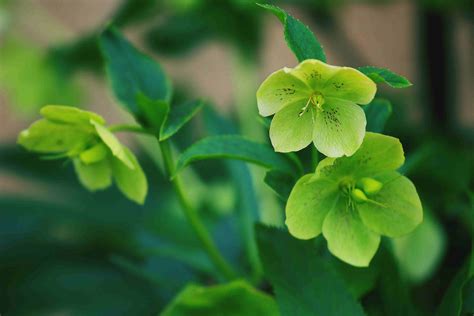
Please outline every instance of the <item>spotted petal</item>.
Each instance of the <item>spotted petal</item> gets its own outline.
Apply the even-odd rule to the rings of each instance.
[[[288,105],[276,113],[271,123],[270,130],[270,138],[275,151],[280,152],[289,152],[301,150],[309,145],[312,141],[313,121],[313,114],[312,109],[300,116],[301,110],[305,105],[305,101],[298,101]]]
[[[356,69],[345,67],[341,67],[331,78],[327,80],[321,92],[326,97],[336,98],[353,102],[359,104],[367,104],[371,102],[375,95],[376,91],[376,84],[369,78]]]
[[[287,68],[284,68],[273,73],[262,83],[257,92],[257,98],[259,113],[263,116],[268,116],[275,113],[287,105],[300,101],[304,102],[309,99],[312,92],[308,86],[302,81],[294,76],[290,73],[291,69]]]
[[[323,111],[319,111],[315,117],[315,123],[313,137],[313,141],[316,147],[320,152],[329,157],[340,157],[344,155],[349,156],[353,155],[361,145],[365,134],[366,120],[364,112],[360,107],[352,102],[334,99],[326,98],[323,107]]]
[[[337,183],[327,179],[320,179],[316,181],[308,182],[312,177],[311,173],[300,178],[292,190],[286,206],[286,224],[291,234],[296,237],[302,239],[309,239],[318,236],[321,232],[324,219],[328,213],[336,204],[339,192]]]
[[[396,170],[404,163],[404,155],[402,146],[400,142],[397,138],[385,135],[375,133],[367,132],[362,144],[355,154],[350,157],[342,157],[335,160],[331,158],[324,159],[318,166],[316,172],[316,178],[319,174],[336,179],[350,175],[356,178],[366,177],[370,177],[383,172]]]
[[[348,200],[344,198],[340,198],[335,208],[331,210],[324,220],[322,231],[324,236],[328,243],[328,248],[332,254],[343,261],[355,266],[364,267],[368,266],[371,260],[375,254],[379,246],[380,240],[380,235],[368,229],[362,222],[356,210],[348,204]]]
[[[393,171],[376,178],[382,182],[383,186],[380,192],[371,197],[376,203],[367,202],[357,205],[361,218],[365,225],[377,233],[391,237],[396,237],[404,235],[410,232],[422,222],[423,215],[421,203],[415,187],[409,179]]]
[[[309,86],[315,91],[323,92],[322,90],[326,84],[326,82],[342,69],[342,67],[335,66],[329,65],[325,63],[318,60],[313,59],[309,59],[302,62],[296,67],[291,71],[291,74],[307,84]]]

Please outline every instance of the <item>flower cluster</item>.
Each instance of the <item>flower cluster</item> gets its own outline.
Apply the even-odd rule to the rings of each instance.
[[[317,60],[305,60],[293,69],[285,68],[270,75],[262,84],[257,93],[259,111],[262,116],[274,115],[270,127],[270,138],[275,151],[288,152],[301,150],[313,142],[316,148],[327,157],[318,164],[315,173],[306,175],[299,179],[292,190],[286,205],[286,224],[291,234],[299,239],[310,239],[322,234],[327,241],[329,250],[338,258],[355,266],[368,266],[379,246],[381,235],[397,237],[408,233],[423,221],[422,206],[414,185],[405,177],[396,171],[404,162],[403,148],[397,138],[378,134],[365,132],[366,120],[364,112],[358,104],[364,105],[372,101],[376,92],[376,84],[369,78],[354,68],[331,66]]]
[[[18,139],[18,143],[28,150],[44,154],[50,159],[66,158],[71,159],[80,182],[88,189],[92,191],[104,189],[110,186],[113,179],[119,188],[126,197],[138,203],[143,204],[147,190],[147,180],[135,156],[127,147],[123,146],[110,130],[105,127],[105,119],[95,113],[66,106],[54,106],[50,105],[42,108],[40,113],[44,118],[35,122],[27,129],[21,132]]]

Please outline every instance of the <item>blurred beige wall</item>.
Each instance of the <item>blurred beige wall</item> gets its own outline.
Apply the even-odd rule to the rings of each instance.
[[[340,41],[347,39],[333,38],[334,34],[329,34],[310,23],[305,13],[291,8],[289,10],[309,24],[325,45],[330,63],[344,65],[355,51],[368,64],[389,68],[410,78],[415,84],[414,88],[396,91],[406,97],[410,112],[415,120],[420,119],[419,102],[419,95],[416,84],[417,58],[415,48],[415,6],[410,1],[399,1],[382,5],[354,4],[343,6],[337,17],[341,30],[354,45],[354,52],[340,49]],[[16,1],[10,25],[14,32],[30,39],[43,47],[74,39],[82,33],[95,29],[103,23],[121,1],[117,0],[22,0]],[[232,50],[218,43],[210,43],[199,48],[195,52],[180,59],[160,58],[161,63],[171,76],[214,101],[224,111],[228,111],[234,97],[232,86],[233,64]],[[461,47],[458,59],[463,66],[459,68],[459,97],[462,104],[459,118],[464,126],[474,127],[474,112],[472,106],[473,90],[470,86],[472,75],[472,39],[472,29],[459,18],[456,24],[456,43]],[[276,19],[268,15],[266,22],[264,47],[261,68],[257,70],[261,80],[272,71],[285,66],[294,66],[296,61],[284,42],[281,26]],[[120,119],[118,107],[113,106],[114,101],[103,81],[89,74],[81,74],[80,82],[87,92],[87,107],[96,110],[113,122]],[[15,138],[18,132],[27,125],[30,119],[20,119],[9,110],[7,96],[0,91],[0,142]],[[137,34],[140,26],[126,30],[128,36],[139,45]]]

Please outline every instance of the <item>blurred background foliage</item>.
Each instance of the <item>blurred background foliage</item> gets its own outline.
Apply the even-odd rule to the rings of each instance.
[[[162,169],[157,144],[146,137],[122,137],[138,154],[151,185],[145,207],[135,206],[113,189],[91,194],[79,186],[70,165],[38,159],[15,146],[15,136],[37,116],[38,109],[45,104],[65,104],[95,110],[111,122],[132,121],[110,96],[105,84],[102,59],[97,46],[97,35],[108,22],[117,25],[135,43],[156,58],[174,79],[177,101],[197,97],[209,98],[204,111],[177,135],[177,147],[181,150],[206,135],[241,133],[255,140],[267,141],[264,125],[257,118],[255,92],[261,79],[270,72],[283,66],[294,66],[297,62],[285,46],[280,24],[250,0],[110,0],[104,1],[2,0],[0,4],[0,177],[0,314],[5,315],[156,315],[187,282],[211,284],[219,279],[183,217]],[[320,247],[321,255],[331,262],[370,315],[434,315],[449,286],[456,288],[469,259],[474,231],[474,118],[472,81],[473,21],[472,2],[467,0],[372,1],[330,0],[274,0],[310,26],[324,44],[330,63],[354,66],[374,65],[389,68],[408,77],[416,86],[405,91],[380,89],[380,95],[392,101],[392,113],[384,132],[402,139],[407,157],[403,170],[415,183],[425,207],[425,221],[413,234],[390,243],[387,239],[369,269],[360,270],[340,263]],[[211,161],[196,163],[185,174],[188,189],[224,255],[245,273],[249,271],[249,261],[258,260],[249,222],[259,221],[282,226],[284,201],[263,184],[264,172],[239,162]],[[473,312],[473,280],[464,287],[462,312]],[[307,171],[312,171],[310,150],[301,153]],[[442,312],[450,309],[440,305]]]

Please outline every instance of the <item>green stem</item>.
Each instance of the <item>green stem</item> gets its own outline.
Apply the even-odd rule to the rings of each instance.
[[[118,124],[116,125],[112,125],[107,128],[112,132],[130,132],[144,134],[150,135],[154,136],[155,135],[151,132],[141,127],[142,126],[134,125],[122,124]]]
[[[173,187],[177,195],[186,217],[194,230],[204,249],[213,263],[226,279],[230,280],[235,279],[237,275],[230,265],[221,254],[212,239],[210,235],[195,209],[190,204],[184,192],[181,176],[177,175],[172,180]],[[167,175],[172,175],[175,170],[175,166],[170,145],[168,141],[159,142]]]

